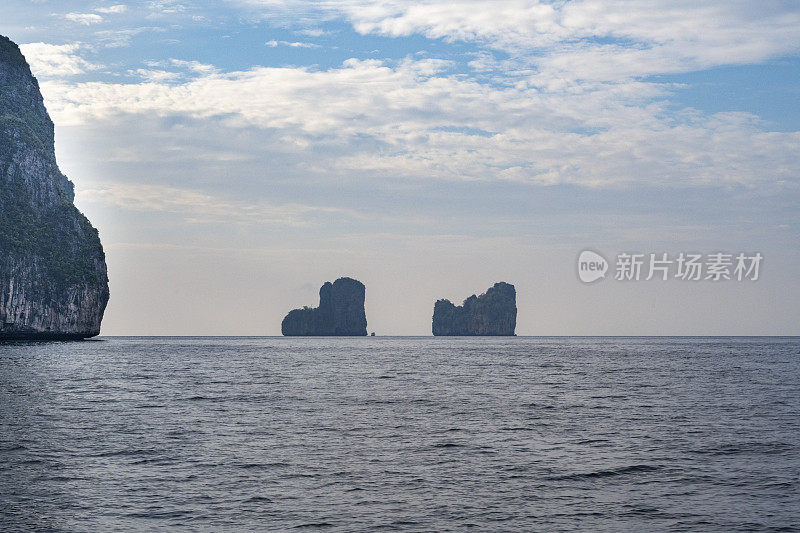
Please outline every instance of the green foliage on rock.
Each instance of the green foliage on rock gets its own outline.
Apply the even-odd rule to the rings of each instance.
[[[73,204],[73,186],[59,171],[55,161],[53,125],[44,107],[38,85],[18,47],[6,37],[0,36],[0,262],[12,257],[28,262],[35,262],[46,274],[41,280],[41,284],[62,288],[82,283],[89,284],[105,283],[104,267],[98,268],[97,261],[104,262],[105,258],[97,231]]]
[[[31,208],[32,200],[21,179],[15,178],[10,181],[0,181],[0,252],[20,257],[36,257],[49,276],[43,279],[54,282],[59,288],[80,283],[95,283],[99,282],[95,262],[97,258],[104,260],[104,255],[97,230],[89,222],[66,198],[52,206],[46,213],[38,214]]]

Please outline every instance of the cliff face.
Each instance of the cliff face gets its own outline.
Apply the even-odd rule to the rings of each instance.
[[[517,310],[515,301],[516,295],[514,286],[505,282],[501,282],[496,284],[485,293],[479,296],[472,295],[464,301],[463,306],[456,306],[448,300],[438,300],[435,304],[432,327],[434,336],[514,336]]]
[[[73,204],[74,196],[73,184],[57,169],[54,147],[54,128],[45,108],[39,87],[18,47],[7,38],[0,36],[0,339],[86,338],[97,335],[109,296],[105,257],[97,231]]]
[[[367,324],[364,307],[365,299],[365,286],[358,281],[350,278],[340,278],[333,283],[327,282],[320,288],[320,303],[318,308],[307,308],[291,310],[282,321],[282,334],[286,336],[367,336]]]

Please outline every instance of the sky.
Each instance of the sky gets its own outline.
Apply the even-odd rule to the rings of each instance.
[[[366,283],[368,329],[379,335],[429,335],[434,301],[446,297],[457,303],[501,280],[517,286],[518,335],[798,335],[800,330],[800,6],[795,0],[645,0],[501,1],[295,0],[141,1],[5,0],[0,7],[0,32],[19,44],[38,79],[55,127],[59,167],[76,184],[76,203],[99,230],[108,261],[111,295],[102,335],[278,335],[282,317],[292,308],[317,305],[321,283],[348,275]],[[680,253],[763,255],[758,279],[684,280],[669,272],[668,279],[632,280],[614,279],[621,253],[678,257]],[[610,263],[607,276],[589,284],[579,280],[577,258],[584,249],[600,253]]]

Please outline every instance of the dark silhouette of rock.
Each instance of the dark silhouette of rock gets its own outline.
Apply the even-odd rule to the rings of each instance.
[[[318,309],[306,307],[290,311],[281,323],[282,334],[286,336],[367,336],[367,324],[364,307],[365,299],[365,286],[359,281],[346,277],[338,279],[333,283],[327,282],[320,288],[320,301]]]
[[[54,147],[54,126],[44,106],[38,84],[17,45],[0,35],[0,339],[79,339],[98,335],[109,295],[105,256],[97,231],[73,204],[74,196],[73,184],[60,172],[56,162]]]
[[[456,306],[446,299],[438,300],[435,304],[432,328],[434,336],[514,336],[515,330],[517,309],[515,300],[516,294],[514,286],[505,282],[501,282],[496,284],[480,296],[473,295],[466,299],[462,306]]]

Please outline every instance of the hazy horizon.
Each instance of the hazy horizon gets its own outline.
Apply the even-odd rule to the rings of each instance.
[[[780,1],[753,2],[539,2],[345,0],[312,4],[291,0],[93,2],[9,0],[1,9],[0,32],[19,44],[37,78],[56,129],[56,153],[61,170],[76,184],[76,204],[99,230],[108,260],[111,297],[100,335],[279,335],[281,318],[291,309],[317,305],[320,285],[346,275],[365,283],[368,330],[379,335],[430,336],[434,301],[444,297],[457,304],[501,280],[516,285],[518,336],[800,335],[800,215],[800,87],[800,6]],[[615,281],[613,266],[605,279],[586,285],[577,278],[576,260],[583,250],[598,251],[612,263],[618,253],[763,254],[758,281]]]

